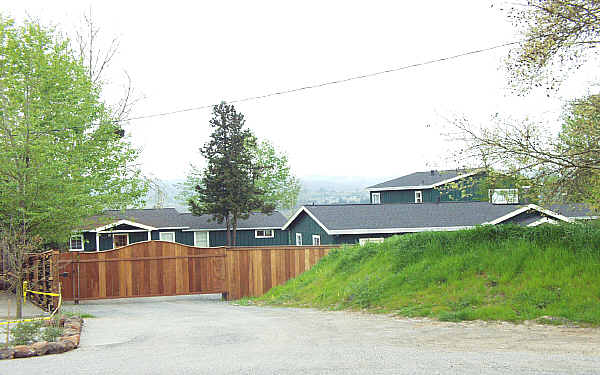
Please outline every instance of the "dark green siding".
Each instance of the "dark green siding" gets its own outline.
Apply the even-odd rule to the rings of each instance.
[[[255,238],[255,230],[239,230],[236,234],[236,246],[267,246],[288,245],[288,232],[277,229],[275,229],[273,238]],[[209,235],[209,243],[211,247],[222,246],[226,246],[227,242],[227,233],[224,229],[220,231],[211,231]]]
[[[255,238],[255,230],[242,230],[237,232],[237,246],[272,246],[285,245],[289,244],[289,232],[275,229],[274,232],[274,238]],[[159,232],[175,232],[175,242],[186,245],[194,246],[194,231],[184,231],[178,229],[176,230],[160,230],[151,232],[151,240],[159,240]],[[226,231],[211,231],[209,234],[210,247],[226,246]],[[96,251],[96,233],[92,232],[84,232],[84,239],[85,243],[84,247],[85,251]],[[112,235],[106,234],[100,234],[100,250],[109,250],[113,248],[113,242]],[[143,241],[147,241],[147,232],[130,232],[129,235],[129,244]],[[124,233],[114,232],[114,234],[126,234]]]
[[[290,233],[290,244],[296,245],[296,233],[302,233],[303,245],[312,245],[312,235],[320,235],[321,244],[324,245],[333,244],[337,243],[333,236],[327,234],[323,228],[319,225],[309,216],[305,212],[301,212],[300,214],[289,227],[288,229]]]
[[[460,189],[453,189],[441,187],[429,189],[421,189],[423,200],[423,202],[430,202],[434,203],[440,201],[440,202],[457,201],[471,201],[479,199],[475,194],[478,188],[477,184],[465,188],[463,193]],[[419,191],[419,189],[414,189],[410,190],[379,191],[381,204],[408,203],[415,203],[415,191]]]

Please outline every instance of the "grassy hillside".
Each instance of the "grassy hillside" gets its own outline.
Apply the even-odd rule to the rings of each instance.
[[[369,244],[365,246],[349,246],[333,251],[311,270],[255,300],[259,303],[317,307],[328,309],[366,309],[377,312],[395,313],[405,316],[425,316],[452,321],[480,319],[493,320],[524,321],[544,316],[560,317],[571,321],[600,325],[600,225],[591,224],[544,225],[533,228],[514,226],[490,226],[455,232],[422,233],[393,237],[380,244]]]

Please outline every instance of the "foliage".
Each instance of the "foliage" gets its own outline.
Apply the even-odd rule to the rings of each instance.
[[[191,212],[196,215],[210,214],[219,223],[226,222],[227,232],[227,244],[235,246],[236,238],[237,220],[246,218],[253,212],[271,213],[275,207],[272,203],[263,201],[264,193],[256,183],[261,172],[259,166],[253,163],[253,154],[247,151],[256,147],[256,140],[249,129],[244,129],[245,121],[243,114],[237,112],[234,106],[223,102],[213,107],[213,116],[210,122],[213,131],[210,139],[200,151],[208,163],[202,174],[200,183],[195,187],[197,195],[189,201]],[[231,241],[230,227],[233,232],[233,241]]]
[[[256,180],[256,184],[263,195],[261,199],[265,202],[273,205],[278,209],[290,209],[295,207],[301,188],[301,184],[298,178],[294,176],[289,165],[287,155],[277,150],[273,144],[267,140],[262,140],[256,139],[253,148],[247,150],[252,156],[252,162],[259,173]],[[195,187],[201,183],[203,170],[191,163],[186,180],[182,183],[178,184],[179,192],[176,198],[180,201],[187,203],[196,196]]]
[[[3,225],[16,219],[30,233],[41,236],[45,241],[65,243],[72,229],[80,225],[85,218],[98,213],[107,208],[119,208],[138,203],[144,189],[135,161],[138,155],[127,140],[121,138],[120,129],[99,97],[101,87],[91,82],[85,69],[73,55],[68,42],[53,31],[30,21],[19,27],[11,19],[0,18],[0,82],[0,221]]]
[[[56,325],[49,325],[51,326],[46,326],[41,332],[39,337],[44,341],[51,342],[56,341],[56,339],[62,336],[64,330],[63,328]]]
[[[394,313],[405,316],[425,316],[451,321],[478,319],[520,321],[549,316],[568,321],[600,325],[600,273],[597,266],[600,262],[600,223],[584,223],[524,227],[513,225],[483,226],[470,230],[451,232],[428,232],[391,237],[381,244],[370,243],[363,246],[347,246],[332,251],[310,270],[280,286],[274,288],[262,297],[253,300],[257,303],[282,304],[296,306],[308,306],[332,309],[367,309],[374,312]]]
[[[531,122],[515,123],[511,120],[497,119],[495,128],[474,128],[467,119],[457,119],[454,124],[462,134],[461,139],[466,142],[466,146],[458,152],[458,157],[477,161],[485,166],[493,176],[493,172],[505,179],[513,179],[516,186],[529,186],[528,196],[531,201],[539,200],[543,203],[583,202],[595,210],[600,210],[600,112],[600,95],[591,95],[568,104],[563,119],[563,127],[557,137],[542,125]]]
[[[261,200],[280,209],[291,209],[295,207],[301,187],[299,179],[294,176],[288,163],[287,155],[278,151],[268,140],[257,141],[254,148],[249,150],[253,156],[253,162],[257,167],[260,173],[255,183],[263,194]]]
[[[11,327],[10,333],[12,337],[11,342],[12,345],[26,345],[31,343],[37,341],[40,336],[42,332],[43,322],[41,321],[34,321],[32,322],[25,322],[17,324]]]
[[[3,241],[26,244],[22,237],[40,238],[45,243],[64,244],[74,228],[80,227],[85,219],[107,208],[121,208],[139,203],[146,186],[140,178],[141,173],[135,163],[138,153],[123,136],[122,130],[100,98],[102,86],[91,81],[87,71],[69,47],[69,41],[53,30],[29,21],[17,26],[14,21],[0,16],[0,223],[3,230]],[[42,247],[33,248],[29,245],[39,242],[30,241],[27,246],[4,248],[4,256],[11,259],[13,275],[25,251],[36,252]],[[19,284],[23,277],[17,274],[13,281]],[[20,300],[20,286],[16,285],[17,297]]]
[[[580,67],[592,54],[596,53],[600,40],[600,0],[529,0],[524,4],[512,5],[508,10],[508,16],[513,23],[524,35],[525,41],[517,48],[511,51],[507,64],[511,82],[518,92],[527,92],[529,88],[543,85],[550,89],[556,89],[564,76],[569,72]]]

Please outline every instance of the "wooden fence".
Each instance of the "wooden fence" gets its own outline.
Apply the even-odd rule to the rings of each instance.
[[[66,274],[62,279],[63,299],[68,300],[80,300],[194,294],[217,293],[225,293],[225,250],[221,248],[197,248],[170,242],[158,241],[148,241],[134,244],[113,250],[90,253],[60,253],[59,258],[59,266]]]
[[[237,299],[248,296],[260,296],[276,285],[282,284],[314,266],[333,246],[314,246],[240,247],[199,248],[163,241],[146,241],[112,250],[88,253],[81,252],[55,253],[53,258],[58,267],[64,300],[81,300],[197,294],[221,293],[228,299]]]
[[[226,249],[227,299],[238,299],[244,297],[259,296],[265,293],[273,287],[284,283],[288,280],[297,276],[311,268],[324,256],[328,253],[332,246],[308,246],[304,247],[294,246],[270,247],[265,248],[247,247],[232,247]]]

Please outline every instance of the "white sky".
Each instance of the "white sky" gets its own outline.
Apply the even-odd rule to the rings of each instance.
[[[94,16],[105,37],[119,36],[121,41],[119,57],[114,61],[110,78],[115,85],[123,81],[123,68],[131,75],[135,88],[146,97],[135,109],[133,117],[237,99],[411,64],[516,40],[518,36],[497,6],[490,7],[491,2],[479,0],[411,2],[403,1],[298,1],[107,1],[91,2]],[[447,157],[454,144],[441,135],[448,130],[447,118],[465,114],[484,123],[496,112],[518,117],[530,116],[555,122],[561,106],[559,98],[548,99],[543,91],[524,97],[512,97],[507,89],[502,62],[508,50],[504,49],[451,61],[347,83],[237,105],[246,116],[248,125],[258,136],[267,138],[288,154],[293,169],[298,176],[398,176],[420,170],[456,167]],[[126,128],[136,145],[142,148],[142,164],[145,172],[161,179],[183,179],[190,162],[198,163],[200,159],[197,149],[209,138],[210,109],[132,122]],[[21,20],[26,13],[67,32],[79,23],[90,2],[82,1],[23,1],[3,0],[2,12]],[[582,73],[572,78],[561,94],[562,98],[584,95],[592,77]],[[117,100],[109,92],[107,100]]]

